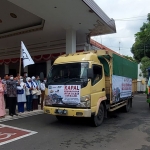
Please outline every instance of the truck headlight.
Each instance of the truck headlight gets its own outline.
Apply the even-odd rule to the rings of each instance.
[[[90,107],[91,105],[91,96],[89,95],[84,96],[80,97],[80,105],[79,103],[78,107]]]

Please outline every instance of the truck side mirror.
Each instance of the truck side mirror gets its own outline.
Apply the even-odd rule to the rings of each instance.
[[[91,79],[94,77],[93,70],[92,68],[88,68],[87,73],[87,77]]]

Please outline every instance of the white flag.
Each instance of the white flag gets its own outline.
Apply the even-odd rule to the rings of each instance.
[[[21,42],[21,58],[23,58],[23,64],[24,68],[29,65],[34,64],[34,62],[31,57],[27,49],[22,41]]]

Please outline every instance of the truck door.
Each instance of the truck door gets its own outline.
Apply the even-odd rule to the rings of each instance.
[[[92,68],[93,68],[93,70],[94,76],[92,80],[91,78],[91,101],[92,99],[91,104],[92,108],[93,107],[97,105],[97,101],[98,101],[100,97],[104,97],[106,93],[105,92],[105,77],[104,73],[103,66],[99,65],[95,65],[95,63]]]

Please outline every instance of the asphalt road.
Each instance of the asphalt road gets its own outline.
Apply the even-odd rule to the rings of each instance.
[[[0,150],[68,150],[99,150],[97,149],[106,150],[150,150],[150,110],[146,101],[146,97],[142,95],[138,95],[134,97],[133,105],[133,109],[128,113],[118,112],[114,113],[111,117],[105,120],[101,126],[96,128],[89,125],[89,122],[84,119],[77,119],[77,120],[64,123],[61,123],[56,120],[55,117],[45,114],[30,117],[11,121],[1,123],[7,125],[17,127],[38,132],[38,133],[28,137],[0,146]]]

